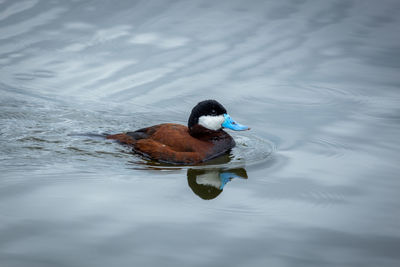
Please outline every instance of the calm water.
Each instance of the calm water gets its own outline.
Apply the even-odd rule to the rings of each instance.
[[[358,266],[400,266],[400,154],[400,16],[400,1],[178,1],[78,1],[0,0],[0,266],[28,266]],[[232,133],[238,144],[232,153],[205,166],[174,168],[147,162],[131,153],[130,149],[100,137],[104,133],[116,133],[164,122],[186,123],[191,109],[197,102],[210,98],[219,100],[236,120],[251,127],[251,132]],[[221,191],[221,177],[234,177]]]

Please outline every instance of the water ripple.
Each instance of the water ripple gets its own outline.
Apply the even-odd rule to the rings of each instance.
[[[320,137],[322,138],[315,138],[309,141],[309,144],[304,146],[312,151],[321,155],[324,155],[328,157],[340,157],[344,155],[347,149],[348,151],[349,149],[346,145],[331,137],[329,139],[325,137]]]
[[[41,13],[33,17],[17,23],[7,26],[3,26],[0,30],[0,40],[6,40],[29,32],[33,32],[35,28],[40,26],[45,25],[56,19],[63,13],[67,11],[65,8],[61,8],[57,7]]]
[[[7,7],[2,11],[0,13],[0,21],[3,20],[7,19],[9,17],[22,12],[26,10],[30,9],[35,6],[38,2],[38,0],[30,0],[28,1],[20,1],[17,3],[15,3]]]

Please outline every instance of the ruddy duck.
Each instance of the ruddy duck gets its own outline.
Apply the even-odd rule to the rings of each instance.
[[[194,164],[201,163],[226,153],[235,146],[235,141],[223,128],[231,129],[236,131],[249,130],[249,127],[240,124],[236,122],[228,115],[226,110],[220,103],[215,100],[206,100],[198,103],[193,109],[188,121],[188,127],[179,124],[167,123],[157,125],[137,130],[138,131],[116,134],[107,136],[107,139],[114,139],[124,144],[131,145],[134,152],[156,161],[175,164]]]

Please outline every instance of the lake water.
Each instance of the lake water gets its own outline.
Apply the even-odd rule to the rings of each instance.
[[[28,266],[306,266],[400,266],[400,72],[400,1],[294,1],[78,1],[0,0],[0,266]],[[103,138],[101,134],[123,132],[164,122],[186,123],[192,107],[203,99],[215,99],[221,102],[235,120],[251,127],[251,131],[232,134],[239,144],[230,154],[207,165],[192,167],[166,166],[149,162],[133,154],[129,148]],[[234,177],[221,189],[221,177]]]

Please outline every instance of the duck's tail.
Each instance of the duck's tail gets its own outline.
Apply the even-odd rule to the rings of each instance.
[[[106,133],[100,133],[102,134],[96,133],[71,133],[67,135],[70,136],[74,136],[87,137],[96,138],[100,138],[102,139],[107,138],[108,134]]]

